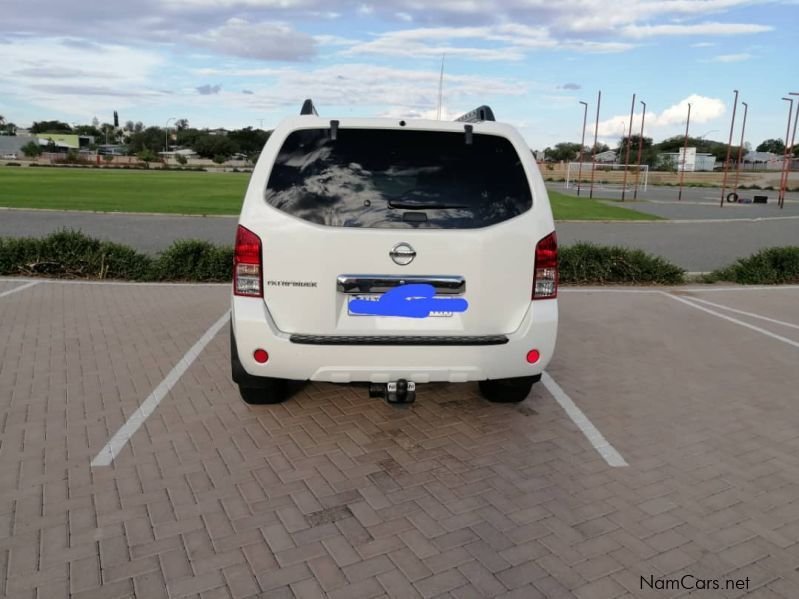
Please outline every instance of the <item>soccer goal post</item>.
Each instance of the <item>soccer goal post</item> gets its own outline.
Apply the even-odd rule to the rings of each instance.
[[[594,170],[594,188],[614,191],[631,190],[637,188],[641,191],[646,191],[648,183],[648,176],[649,166],[645,164],[638,165],[634,164],[597,163],[593,166],[591,162],[570,162],[567,166],[567,171],[565,181],[565,189],[577,188],[579,180],[581,188],[590,185],[592,170]],[[625,171],[626,173],[626,188],[625,185]]]

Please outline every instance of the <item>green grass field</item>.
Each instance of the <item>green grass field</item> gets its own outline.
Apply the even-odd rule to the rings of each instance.
[[[75,168],[7,168],[0,168],[0,207],[35,208],[77,210],[170,213],[216,215],[227,214],[238,214],[249,178],[248,173],[229,173],[134,171]]]
[[[250,174],[240,173],[172,172],[87,169],[0,167],[0,207],[73,210],[169,213],[207,215],[238,215]],[[551,191],[549,195],[556,220],[653,220],[657,217],[583,198],[575,198]]]
[[[609,205],[603,202],[583,197],[579,198],[550,190],[548,192],[555,220],[663,220],[662,218],[652,215],[621,207]]]

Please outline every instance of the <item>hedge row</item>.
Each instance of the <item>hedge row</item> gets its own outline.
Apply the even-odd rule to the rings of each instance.
[[[715,271],[704,278],[706,282],[728,281],[743,284],[799,284],[799,246],[787,246],[764,249],[746,258],[742,258],[730,266]]]
[[[105,279],[122,279],[138,281],[199,281],[203,282],[226,281],[231,279],[232,249],[197,240],[177,241],[155,258],[121,244],[93,239],[78,231],[62,230],[40,239],[32,238],[0,238],[0,275],[39,275],[68,278]]]
[[[139,281],[177,281],[218,282],[231,280],[232,248],[198,240],[177,241],[155,257],[140,252],[128,246],[91,238],[79,231],[61,230],[43,238],[0,238],[0,275],[43,276],[94,279],[121,279]],[[643,251],[614,246],[600,246],[588,243],[579,243],[572,246],[561,247],[559,253],[559,281],[568,284],[654,284],[671,285],[684,283],[684,271],[666,260]],[[706,282],[729,281],[745,284],[799,283],[799,247],[783,247],[763,250],[728,267],[714,272],[706,278]]]
[[[226,281],[231,279],[232,249],[197,240],[177,241],[155,258],[120,244],[91,238],[78,231],[62,230],[43,238],[0,238],[0,275],[40,275],[71,278],[120,279],[143,281]],[[579,284],[600,283],[642,283],[673,284],[683,282],[683,270],[662,259],[651,256],[639,250],[580,244],[560,250],[560,277],[562,282]]]

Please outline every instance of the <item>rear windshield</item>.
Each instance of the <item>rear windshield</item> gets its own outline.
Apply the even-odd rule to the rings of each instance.
[[[336,140],[331,140],[329,128],[294,131],[286,139],[273,166],[266,190],[266,201],[272,206],[294,216],[317,224],[344,227],[426,228],[466,229],[484,227],[510,219],[530,209],[532,202],[531,191],[519,157],[512,144],[505,138],[491,135],[473,134],[471,144],[467,143],[466,133],[399,130],[338,129]]]

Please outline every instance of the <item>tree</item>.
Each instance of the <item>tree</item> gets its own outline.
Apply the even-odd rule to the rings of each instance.
[[[92,136],[98,139],[102,137],[102,133],[99,128],[93,125],[81,125],[74,128],[73,132],[78,135],[88,136]]]
[[[186,165],[188,161],[187,157],[185,155],[181,154],[176,154],[175,157],[176,161],[181,165]]]
[[[766,139],[756,147],[756,151],[761,152],[770,152],[776,154],[784,154],[786,149],[784,142],[780,139]]]
[[[42,154],[42,150],[39,144],[35,141],[31,140],[20,149],[26,157],[31,158],[35,158]]]
[[[219,154],[217,155],[216,155],[212,158],[213,162],[220,165],[224,163],[227,159],[227,157],[223,155]]]
[[[182,118],[175,121],[175,129],[179,131],[182,131],[189,128],[189,123],[188,119],[184,118]]]
[[[143,149],[136,154],[137,158],[141,161],[145,163],[146,167],[149,168],[149,163],[157,160],[157,154],[149,149]]]
[[[130,154],[137,154],[143,150],[148,149],[155,153],[163,150],[165,139],[165,130],[159,127],[149,127],[140,131],[137,131],[130,135],[128,142],[128,149]]]
[[[238,151],[250,156],[258,154],[263,148],[272,131],[266,131],[249,127],[242,129],[230,131],[226,136],[238,146]]]
[[[226,158],[238,151],[238,146],[230,139],[223,135],[212,135],[207,133],[198,137],[194,143],[192,148],[202,157],[207,158],[213,158],[217,156],[222,156]]]
[[[56,120],[51,121],[44,121],[34,122],[29,130],[33,133],[71,133],[72,129],[70,125],[66,123]]]
[[[0,125],[0,135],[11,136],[16,136],[17,127],[14,123],[3,121]]]
[[[571,161],[576,159],[579,153],[580,147],[579,143],[561,142],[556,144],[554,148],[549,148],[545,149],[545,157],[555,161]]]
[[[631,155],[638,150],[640,135],[634,134],[630,136],[631,144]],[[617,148],[617,151],[626,151],[628,136],[623,136],[619,141]],[[653,138],[644,136],[642,149],[647,149],[653,147]]]

